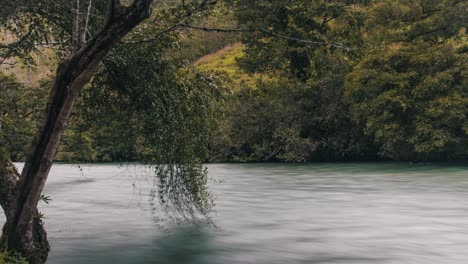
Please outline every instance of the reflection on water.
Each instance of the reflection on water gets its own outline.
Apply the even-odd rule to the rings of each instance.
[[[159,208],[149,199],[152,183],[149,170],[141,166],[87,165],[80,167],[61,164],[54,166],[45,192],[54,200],[48,205],[40,205],[47,218],[46,223],[53,249],[48,263],[151,263],[174,264],[257,263],[261,264],[310,263],[417,263],[468,263],[468,167],[380,163],[376,164],[318,164],[297,166],[272,164],[231,164],[210,165],[211,187],[215,195],[216,207],[213,219],[217,227],[175,224],[167,217],[162,217]]]

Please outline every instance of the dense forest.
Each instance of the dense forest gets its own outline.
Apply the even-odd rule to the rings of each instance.
[[[422,161],[458,161],[468,159],[468,100],[467,67],[468,55],[467,22],[468,2],[460,0],[425,1],[385,0],[352,1],[266,0],[248,1],[228,1],[217,6],[210,16],[198,20],[191,30],[183,29],[166,35],[161,45],[121,45],[107,58],[78,100],[58,152],[57,160],[70,162],[141,161],[168,146],[193,146],[188,150],[171,147],[172,155],[201,157],[206,162],[239,162],[272,161],[293,162],[383,160]],[[40,47],[27,55],[15,57],[14,63],[3,63],[0,75],[0,151],[15,161],[23,161],[49,91],[55,58],[63,51],[48,47]],[[172,123],[172,128],[158,129]],[[0,37],[9,38],[5,30]]]
[[[51,200],[43,193],[53,162],[138,162],[149,169],[153,187],[147,195],[154,205],[156,200],[163,210],[183,219],[207,218],[214,204],[213,195],[208,188],[207,162],[288,162],[388,160],[424,162],[431,161],[468,161],[467,36],[468,1],[462,0],[217,0],[116,0],[96,1],[42,0],[34,1],[2,0],[0,14],[0,202],[6,220],[0,238],[0,262],[21,259],[33,264],[44,264],[51,249],[38,203]],[[20,173],[13,161],[25,162]]]

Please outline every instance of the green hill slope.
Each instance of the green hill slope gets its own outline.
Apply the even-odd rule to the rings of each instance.
[[[249,86],[248,87],[254,88],[258,80],[263,79],[271,79],[271,77],[264,74],[249,74],[239,67],[236,61],[244,56],[244,46],[240,43],[234,43],[223,48],[215,52],[202,57],[195,61],[194,64],[199,70],[207,72],[214,72],[221,73],[225,77],[227,85],[232,88]]]

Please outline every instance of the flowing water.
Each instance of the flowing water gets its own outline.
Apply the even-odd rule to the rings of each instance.
[[[212,219],[216,226],[180,224],[163,214],[151,198],[152,183],[150,169],[135,165],[120,166],[112,165],[54,165],[45,193],[53,200],[48,204],[41,204],[52,247],[48,263],[82,263],[117,264],[121,263],[196,264],[276,264],[351,263],[356,264],[377,263],[468,264],[468,166],[417,165],[390,163],[364,163],[359,164],[317,164],[296,166],[275,164],[229,164],[209,165],[211,185],[216,204]]]

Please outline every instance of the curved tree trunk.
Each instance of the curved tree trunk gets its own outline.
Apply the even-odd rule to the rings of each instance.
[[[66,127],[74,103],[84,85],[88,83],[102,60],[119,41],[136,26],[150,15],[152,0],[136,0],[128,7],[121,6],[119,0],[109,0],[109,8],[106,21],[101,31],[84,46],[79,48],[75,53],[58,66],[54,83],[47,105],[45,118],[41,127],[33,142],[32,147],[20,176],[8,161],[2,161],[6,164],[0,164],[0,168],[4,168],[5,172],[0,182],[0,186],[5,186],[4,195],[0,194],[0,202],[6,213],[7,219],[3,234],[5,243],[9,250],[17,251],[27,258],[31,264],[45,263],[49,249],[45,232],[38,217],[37,205],[54,159],[62,135]]]
[[[15,208],[11,207],[11,201],[14,200],[17,192],[17,188],[19,180],[19,174],[15,167],[9,160],[0,157],[0,204],[4,211],[7,218],[7,221],[3,228],[3,235],[0,239],[0,248],[3,250],[7,249],[7,240],[5,235],[8,229],[10,221],[9,216],[14,212]],[[33,240],[29,245],[33,248],[28,250],[36,252],[36,254],[25,257],[29,257],[31,263],[43,263],[46,261],[50,247],[47,238],[47,234],[43,226],[38,210],[35,210],[32,226]]]

